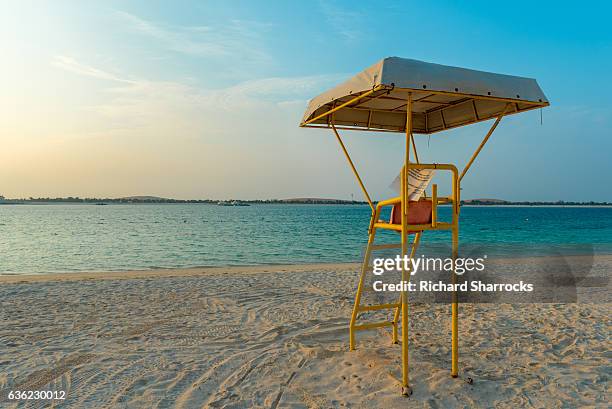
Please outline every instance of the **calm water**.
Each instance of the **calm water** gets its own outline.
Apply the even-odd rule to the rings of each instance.
[[[368,206],[326,205],[255,205],[248,207],[223,207],[211,205],[4,205],[0,207],[0,273],[26,273],[80,271],[104,271],[166,267],[358,261],[366,239],[369,211]],[[574,243],[585,243],[596,252],[607,252],[612,242],[612,208],[496,207],[463,207],[461,214],[460,239],[465,243],[507,244],[499,248],[535,243],[543,247]],[[448,240],[449,234],[436,232],[428,235],[430,241]],[[399,241],[396,233],[386,232],[381,235],[384,241]],[[450,217],[450,208],[440,208],[441,219]]]

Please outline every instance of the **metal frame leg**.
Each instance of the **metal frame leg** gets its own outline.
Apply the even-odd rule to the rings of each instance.
[[[363,262],[358,286],[351,318],[349,328],[349,350],[355,350],[355,324],[359,312],[359,308],[361,299],[361,295],[363,290],[364,282],[365,275],[369,267],[370,258],[373,244],[376,233],[376,229],[372,228],[371,232],[369,233],[369,237]]]
[[[398,302],[400,304],[395,310],[393,321],[393,329],[392,340],[393,344],[398,344],[398,323],[400,316],[401,306],[402,300],[401,293]],[[419,245],[422,232],[416,232],[415,235],[411,251],[410,258],[413,258]]]
[[[451,376],[455,379],[458,375],[458,298],[457,293],[455,290],[452,295],[451,315],[452,317],[451,327],[452,337],[452,346],[451,344],[452,353]],[[452,252],[453,266],[455,266],[455,261],[458,256],[458,227],[456,224],[452,230]],[[454,271],[452,273],[452,282],[454,285],[457,281],[457,277]]]

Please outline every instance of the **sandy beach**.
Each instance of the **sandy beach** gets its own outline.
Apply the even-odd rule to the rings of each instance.
[[[309,265],[204,268],[106,273],[75,273],[0,277],[0,407],[49,407],[49,401],[7,401],[10,390],[41,390],[66,391],[66,400],[52,402],[57,407],[82,408],[140,407],[145,408],[236,408],[259,407],[321,408],[336,407],[370,408],[421,407],[605,407],[609,401],[608,388],[610,372],[610,303],[538,304],[465,304],[460,308],[460,378],[450,378],[450,327],[449,306],[440,304],[411,305],[410,343],[411,381],[414,392],[410,398],[402,398],[394,378],[399,376],[400,345],[391,345],[388,329],[360,332],[356,351],[348,352],[348,325],[357,277],[357,264],[313,264]],[[612,256],[598,256],[595,261],[597,268],[611,271]]]

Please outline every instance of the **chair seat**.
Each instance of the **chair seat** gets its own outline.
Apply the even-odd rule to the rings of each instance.
[[[432,200],[423,199],[418,201],[410,201],[408,207],[408,224],[430,224],[432,220]],[[392,209],[389,223],[399,225],[401,225],[401,203],[396,203]],[[409,230],[408,233],[414,233],[423,230]]]

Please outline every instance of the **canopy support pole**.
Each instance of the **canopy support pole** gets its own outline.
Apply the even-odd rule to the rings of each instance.
[[[361,178],[358,173],[350,156],[338,132],[335,127],[332,121],[331,126],[333,131],[338,141],[349,164],[361,188],[372,211],[372,214],[374,214],[375,209],[369,194],[363,183]]]
[[[458,223],[460,202],[459,201],[460,182],[456,179],[456,174],[453,178],[455,182],[453,186],[455,201],[453,208],[452,229],[452,262],[453,270],[451,273],[451,282],[455,288],[452,293],[451,304],[451,377],[456,378],[458,377],[458,354],[459,350],[458,346],[459,342],[458,321],[458,296],[455,284],[457,283],[456,262],[458,255],[459,235],[459,227]]]
[[[402,213],[401,222],[402,226],[401,243],[401,254],[402,260],[407,254],[408,230],[408,218],[409,196],[408,181],[410,157],[410,146],[412,138],[412,94],[409,92],[406,107],[406,124],[405,131],[406,135],[405,142],[405,162],[402,170],[401,187],[401,205]],[[407,396],[411,395],[412,391],[409,385],[409,366],[408,343],[408,294],[404,284],[408,282],[411,272],[402,265],[401,274],[402,285],[401,298],[402,348],[402,395]]]
[[[419,160],[416,146],[414,138],[414,135],[411,134],[411,140],[413,149],[415,156],[415,160],[418,165],[420,163]]]
[[[482,141],[479,146],[473,154],[471,158],[459,177],[459,181],[461,181],[481,151],[496,128],[507,111],[508,108],[511,104],[508,103],[505,108],[503,112],[498,116],[493,124]]]

